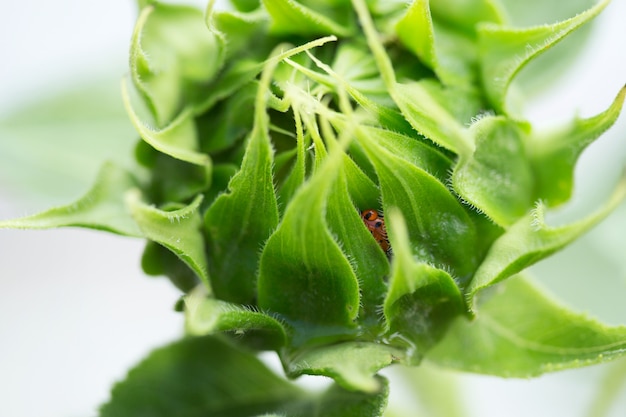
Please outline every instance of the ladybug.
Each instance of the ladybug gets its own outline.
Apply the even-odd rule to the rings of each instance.
[[[365,225],[383,250],[388,255],[390,254],[391,248],[388,238],[383,215],[377,211],[372,209],[362,210],[360,215]]]

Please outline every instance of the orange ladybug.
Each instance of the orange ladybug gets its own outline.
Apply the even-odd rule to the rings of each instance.
[[[389,255],[391,248],[388,238],[383,215],[377,211],[372,209],[362,210],[360,215],[365,225],[366,226],[385,253]]]

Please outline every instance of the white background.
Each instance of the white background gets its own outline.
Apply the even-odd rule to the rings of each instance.
[[[143,242],[84,230],[22,231],[0,230],[0,416],[15,417],[47,416],[56,417],[93,416],[99,404],[106,400],[110,386],[151,349],[181,335],[182,318],[170,309],[180,294],[163,279],[144,277],[138,265]],[[128,43],[136,11],[132,1],[89,2],[78,0],[61,0],[54,2],[36,0],[27,2],[5,2],[0,13],[0,114],[32,100],[44,92],[59,91],[93,74],[125,74]],[[591,115],[605,109],[626,80],[626,0],[615,0],[600,17],[593,40],[583,51],[574,71],[565,75],[557,82],[556,89],[538,100],[527,111],[529,118],[543,125],[566,119],[579,109],[583,115]],[[528,381],[464,376],[460,379],[471,416],[583,416],[597,390],[596,386],[606,369],[598,367],[559,373]],[[615,127],[585,157],[585,169],[597,175],[582,181],[575,199],[584,199],[598,177],[614,176],[625,161],[626,123],[622,116]],[[0,218],[15,217],[42,207],[32,207],[0,189]],[[625,398],[612,411],[612,416],[626,416]]]

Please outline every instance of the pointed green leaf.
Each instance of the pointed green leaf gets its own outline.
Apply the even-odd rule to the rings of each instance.
[[[413,361],[419,361],[426,351],[442,337],[450,321],[464,311],[463,298],[457,285],[448,273],[414,259],[408,233],[407,226],[400,212],[396,210],[389,210],[386,219],[388,223],[394,255],[388,293],[384,302],[384,312],[387,322],[389,338],[392,344],[396,344],[409,349]],[[409,341],[408,347],[405,341]]]
[[[473,308],[474,298],[477,292],[517,273],[566,246],[587,231],[610,213],[623,199],[626,195],[626,176],[624,176],[611,197],[604,205],[594,213],[583,219],[571,224],[554,227],[549,226],[545,223],[543,218],[545,207],[541,204],[533,211],[519,220],[494,242],[471,282],[466,295],[470,308]]]
[[[357,139],[369,156],[376,169],[382,193],[383,208],[396,207],[400,209],[409,226],[409,239],[413,252],[421,261],[449,271],[458,279],[465,280],[475,271],[478,260],[475,253],[476,234],[472,222],[460,203],[441,182],[425,171],[382,146],[359,129],[356,134]]]
[[[256,290],[256,277],[258,266],[260,248],[278,223],[278,209],[273,182],[273,151],[269,135],[268,117],[266,113],[266,96],[274,65],[268,65],[263,74],[256,98],[254,127],[249,136],[245,154],[239,172],[230,180],[227,193],[220,194],[205,214],[205,225],[209,240],[209,258],[214,291],[218,298],[228,301],[246,304],[254,301]]]
[[[587,119],[576,118],[572,123],[556,132],[552,132],[548,135],[537,134],[531,137],[528,146],[530,160],[536,177],[537,197],[543,200],[548,206],[555,206],[569,200],[572,194],[574,170],[578,158],[584,149],[615,123],[620,113],[626,94],[626,86],[619,93],[611,106],[606,111]]]
[[[7,220],[0,222],[0,228],[48,229],[58,227],[77,226],[108,231],[123,235],[139,237],[144,235],[135,222],[126,206],[123,196],[129,190],[134,189],[137,185],[134,177],[124,170],[108,162],[102,167],[94,185],[83,197],[71,204],[50,209],[41,213],[13,220]]]
[[[352,149],[350,152],[351,156],[346,155],[344,159],[343,169],[344,175],[345,173],[349,194],[351,199],[357,207],[363,210],[367,207],[376,207],[379,205],[380,191],[378,187],[352,158],[353,153]]]
[[[291,321],[300,322],[299,329],[306,332],[306,324],[318,327],[329,326],[325,331],[343,333],[354,326],[353,321],[359,313],[359,289],[356,277],[349,262],[328,229],[326,220],[327,200],[333,184],[336,180],[344,156],[343,151],[337,148],[336,152],[331,152],[308,182],[302,185],[287,207],[283,219],[275,233],[269,238],[261,257],[258,285],[258,304],[261,308],[278,313]]]
[[[127,378],[114,386],[110,400],[100,408],[100,417],[135,417],[140,416],[163,417],[179,416],[194,417],[219,416],[250,416],[280,410],[284,404],[304,399],[303,393],[293,385],[273,374],[254,356],[214,337],[190,337],[156,350],[128,373]]]
[[[130,61],[131,77],[134,84],[144,99],[158,127],[167,126],[184,108],[198,99],[200,91],[214,78],[223,63],[223,39],[217,34],[206,27],[203,13],[192,7],[176,5],[169,5],[156,2],[142,9],[136,24],[131,41]]]
[[[431,14],[429,0],[415,0],[406,10],[405,14],[398,22],[396,26],[396,31],[399,38],[407,48],[413,52],[420,60],[433,70],[437,71],[437,60],[435,44],[435,39]]]
[[[329,35],[331,34],[343,37],[347,37],[351,35],[354,29],[354,23],[349,20],[350,13],[346,9],[344,14],[333,13],[331,8],[324,10],[328,13],[321,13],[309,8],[294,0],[263,0],[263,3],[272,20],[271,31],[277,34],[322,35]]]
[[[204,241],[201,231],[201,217],[198,209],[202,200],[201,194],[191,203],[185,207],[170,211],[161,210],[143,203],[140,199],[140,193],[136,190],[132,190],[126,194],[126,201],[136,222],[143,233],[147,238],[166,247],[174,253],[200,277],[205,285],[209,286],[209,279],[206,264]]]
[[[453,172],[452,183],[455,190],[461,197],[483,212],[499,225],[504,226],[511,225],[530,210],[535,201],[534,186],[534,175],[527,157],[527,151],[522,140],[521,132],[517,124],[503,117],[486,117],[472,125],[471,131],[475,138],[476,149],[472,155],[461,157]]]
[[[328,225],[333,234],[341,243],[342,250],[350,259],[355,273],[358,278],[361,297],[359,318],[361,323],[367,322],[367,326],[373,331],[380,318],[379,310],[386,288],[384,280],[389,272],[389,264],[386,255],[370,233],[365,227],[359,213],[355,208],[349,196],[346,175],[341,171],[328,197],[327,214]],[[359,209],[363,210],[372,208],[368,206]]]
[[[589,21],[601,12],[608,4],[610,0],[602,0],[585,12],[567,20],[550,25],[545,25],[522,29],[486,23],[480,26],[478,32],[482,81],[489,101],[498,112],[506,112],[506,98],[509,85],[517,73],[533,58],[546,51],[570,33]]]
[[[374,393],[380,390],[380,380],[375,377],[376,372],[393,363],[403,356],[403,352],[399,350],[382,344],[361,342],[347,342],[343,343],[306,350],[289,359],[286,368],[287,376],[296,377],[304,374],[309,375],[324,375],[332,378],[345,389],[370,393]]]
[[[185,322],[187,334],[198,336],[225,332],[235,337],[238,343],[257,349],[266,349],[277,350],[286,344],[286,331],[282,324],[277,320],[266,314],[235,304],[229,303],[211,298],[207,298],[203,291],[197,290],[185,297]]]
[[[430,351],[427,358],[436,364],[465,371],[508,377],[529,377],[552,371],[600,363],[622,356],[626,353],[626,326],[607,327],[584,315],[574,313],[552,301],[521,276],[509,280],[480,304],[476,318],[472,321],[460,316],[450,329],[441,343]]]

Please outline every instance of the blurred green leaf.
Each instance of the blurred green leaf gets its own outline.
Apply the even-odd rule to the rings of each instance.
[[[403,357],[403,351],[382,344],[361,342],[346,342],[307,350],[285,359],[287,363],[286,370],[289,377],[296,377],[304,374],[311,375],[324,375],[332,378],[342,387],[351,391],[360,391],[372,394],[378,392],[381,388],[381,380],[374,375],[377,371],[389,365]]]
[[[570,124],[548,134],[536,134],[531,136],[527,146],[530,162],[536,177],[537,197],[550,206],[554,206],[564,203],[570,199],[573,191],[574,183],[574,168],[581,153],[605,131],[615,123],[621,111],[626,95],[626,86],[619,93],[610,107],[605,111],[593,117],[586,119],[577,118]]]
[[[271,17],[272,23],[269,31],[279,34],[318,35],[335,35],[343,37],[347,37],[351,35],[354,30],[354,23],[350,21],[350,9],[344,9],[344,13],[335,13],[336,8],[327,8],[321,7],[323,11],[319,12],[308,7],[294,0],[263,0],[264,5]],[[321,9],[318,3],[316,9]]]
[[[137,186],[135,178],[126,171],[108,162],[102,167],[94,185],[83,197],[69,205],[53,208],[37,214],[17,219],[1,221],[0,228],[12,228],[43,229],[70,226],[77,226],[108,231],[114,233],[128,236],[143,237],[143,233],[138,227],[124,201],[124,194]]]
[[[540,205],[530,213],[519,220],[494,242],[473,278],[467,291],[466,295],[470,308],[473,308],[474,298],[479,291],[511,276],[542,259],[561,249],[587,231],[610,213],[623,199],[626,195],[626,177],[622,177],[611,198],[599,209],[594,213],[583,219],[567,225],[554,227],[549,226],[545,223],[543,218],[545,207]]]
[[[626,351],[626,326],[608,327],[583,315],[574,313],[550,300],[543,292],[533,286],[527,279],[516,277],[508,280],[482,299],[478,306],[476,318],[471,322],[463,316],[456,319],[443,340],[428,353],[429,360],[441,366],[472,372],[508,377],[531,377],[547,372],[605,362],[623,355]]]
[[[478,40],[480,55],[480,64],[482,79],[486,95],[490,103],[497,111],[506,113],[507,109],[506,101],[508,88],[515,75],[532,59],[546,51],[569,34],[592,19],[604,9],[610,0],[603,0],[588,10],[572,18],[553,24],[521,29],[488,23],[481,25],[478,31]]]
[[[447,25],[455,28],[464,30],[471,34],[475,34],[477,25],[484,22],[499,23],[504,23],[505,19],[505,10],[501,4],[503,0],[431,0],[429,5],[434,19],[439,20]],[[536,15],[540,6],[531,12]],[[543,2],[542,7],[546,4],[551,2]],[[544,12],[542,8],[541,13]]]
[[[114,160],[124,167],[132,166],[132,150],[136,135],[122,107],[118,88],[119,80],[107,78],[92,79],[58,92],[42,92],[37,99],[0,116],[0,184],[4,190],[33,206],[42,207],[63,203],[75,198],[90,186],[105,160]]]
[[[271,373],[257,358],[233,345],[214,337],[190,337],[156,350],[129,372],[125,379],[114,386],[110,400],[100,408],[100,417],[133,417],[142,416],[161,417],[182,416],[189,417],[222,416],[241,417],[252,416],[280,409],[282,405],[304,399],[304,394],[293,385]]]

